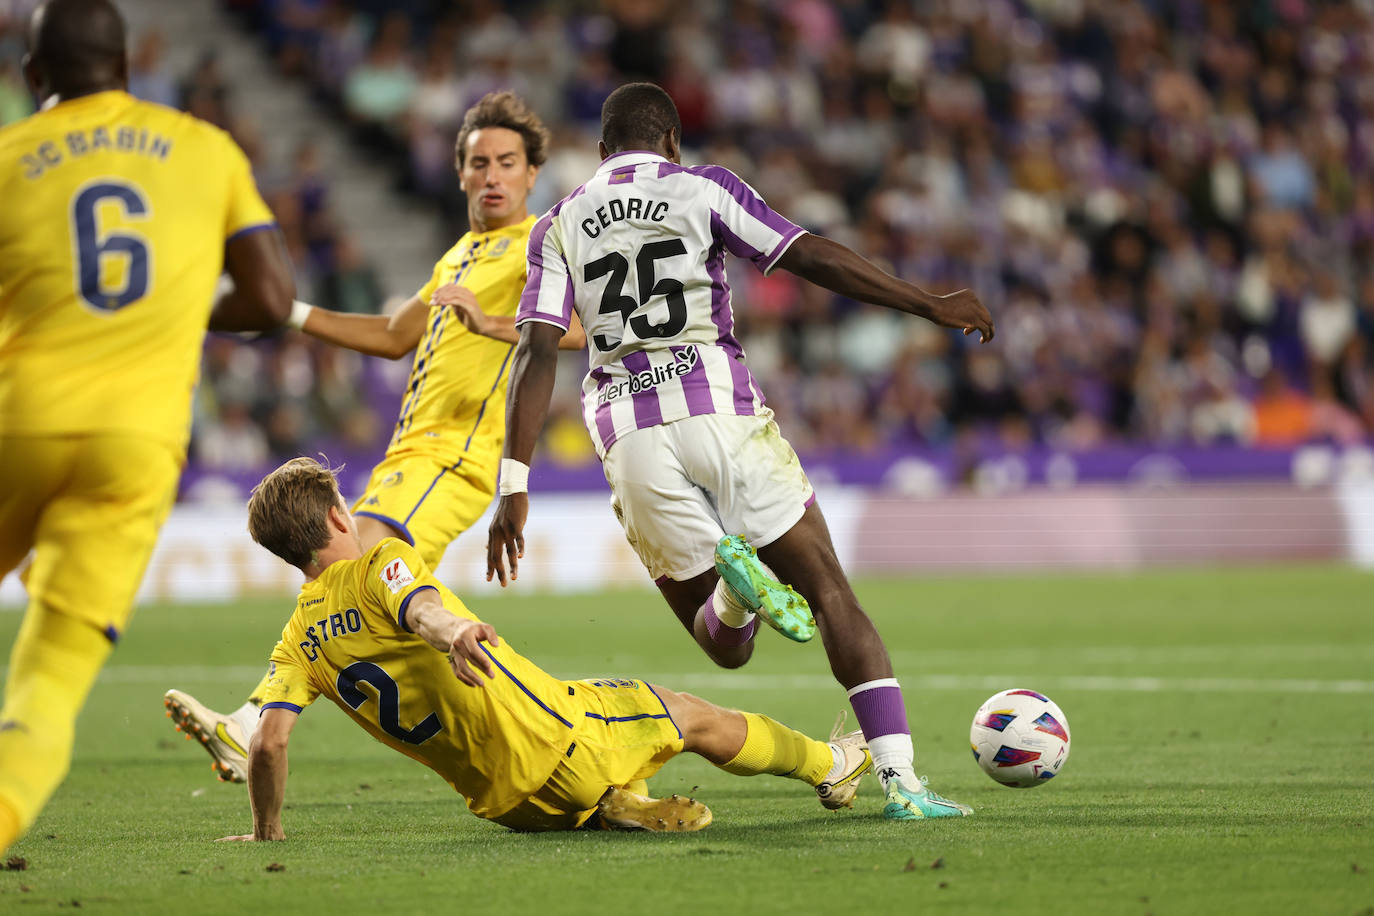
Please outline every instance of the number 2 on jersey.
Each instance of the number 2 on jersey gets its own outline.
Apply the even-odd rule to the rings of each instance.
[[[423,744],[443,729],[437,714],[432,712],[413,728],[406,729],[399,722],[399,688],[395,680],[380,666],[369,662],[355,662],[340,671],[336,679],[336,685],[341,699],[356,711],[370,698],[356,685],[360,682],[369,683],[377,692],[378,714],[378,724],[387,733],[398,740],[415,745]]]
[[[686,246],[681,238],[645,243],[635,257],[639,299],[622,294],[630,262],[619,252],[612,252],[584,266],[584,281],[589,283],[610,273],[601,299],[599,314],[620,314],[622,326],[627,325],[640,339],[674,337],[686,327],[687,310],[681,281],[666,277],[654,281],[655,260],[686,254]],[[669,312],[667,321],[659,325],[651,324],[645,315],[634,315],[635,311],[660,294],[665,297]],[[602,334],[596,334],[592,340],[602,352],[612,351],[621,345],[622,340],[613,340]]]
[[[110,232],[102,237],[99,231],[97,210],[106,201],[121,205],[125,218],[146,217],[150,214],[149,204],[140,189],[129,183],[108,178],[80,188],[72,201],[70,216],[76,259],[76,288],[82,299],[96,310],[114,312],[135,302],[147,295],[151,273],[151,254],[146,242],[141,236],[128,232]],[[124,259],[123,284],[106,285],[102,271],[113,257]]]

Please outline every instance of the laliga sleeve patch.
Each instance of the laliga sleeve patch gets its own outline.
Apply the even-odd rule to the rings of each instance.
[[[392,594],[397,594],[408,585],[412,584],[415,580],[413,575],[403,560],[398,557],[389,562],[379,575],[381,581],[385,584]]]

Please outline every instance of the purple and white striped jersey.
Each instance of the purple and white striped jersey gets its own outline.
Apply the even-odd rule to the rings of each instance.
[[[552,208],[533,226],[528,247],[528,277],[517,315],[517,325],[536,320],[568,329],[574,307],[588,336],[589,372],[583,383],[584,418],[601,458],[618,438],[633,431],[704,413],[753,415],[763,408],[763,395],[743,361],[743,352],[733,333],[734,323],[724,265],[725,251],[750,260],[766,275],[803,230],[772,210],[753,189],[727,169],[717,166],[682,167],[650,152],[632,151],[608,157],[590,180]]]

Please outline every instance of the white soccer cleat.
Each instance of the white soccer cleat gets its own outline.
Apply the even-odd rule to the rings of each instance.
[[[871,771],[873,764],[872,758],[861,729],[840,735],[846,716],[842,712],[836,722],[829,740],[830,744],[840,750],[844,758],[842,773],[836,779],[823,782],[815,788],[822,805],[829,810],[851,807],[863,776]]]
[[[193,738],[199,741],[213,759],[212,768],[220,781],[242,783],[247,781],[248,769],[248,738],[240,726],[232,717],[220,714],[202,705],[187,693],[172,688],[164,694],[164,704],[168,717],[173,719],[177,729],[185,734],[188,740]]]

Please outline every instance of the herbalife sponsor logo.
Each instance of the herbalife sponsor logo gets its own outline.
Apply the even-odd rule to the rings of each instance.
[[[652,389],[666,382],[686,375],[698,366],[699,356],[696,346],[689,346],[673,351],[674,362],[656,366],[602,388],[598,393],[597,404],[604,404],[614,399]]]

